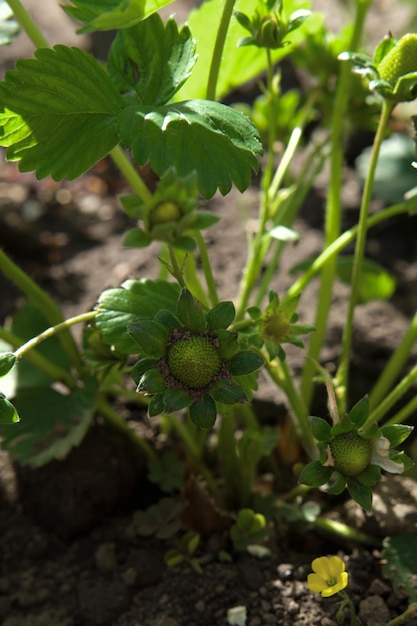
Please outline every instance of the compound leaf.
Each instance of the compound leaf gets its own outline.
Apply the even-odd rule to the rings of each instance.
[[[17,62],[16,69],[7,72],[5,80],[0,84],[0,144],[7,147],[7,158],[12,161],[20,161],[20,171],[36,171],[37,178],[42,178],[50,174],[55,180],[74,179],[86,171],[96,162],[105,156],[118,142],[116,123],[117,116],[122,107],[122,100],[105,71],[93,57],[79,49],[58,45],[53,48],[41,48],[35,52],[36,59],[24,59]]]
[[[189,76],[196,60],[195,43],[187,26],[182,27],[179,31],[175,20],[171,18],[164,25],[159,15],[155,14],[131,28],[119,30],[112,44],[108,61],[108,72],[114,84],[120,92],[136,92],[139,103],[147,105],[159,105],[167,103]]]
[[[50,388],[42,387],[19,393],[14,402],[22,420],[12,428],[2,429],[3,441],[1,446],[8,451],[12,458],[22,464],[27,464],[33,467],[38,467],[53,459],[62,459],[68,454],[72,447],[78,445],[84,437],[92,417],[96,402],[96,386],[94,379],[89,379],[84,388],[77,389],[66,396]]]
[[[121,287],[104,291],[99,298],[98,312],[94,321],[95,325],[100,331],[103,342],[115,346],[116,350],[124,354],[138,354],[138,345],[128,331],[128,326],[145,319],[152,319],[160,309],[168,309],[175,313],[180,290],[176,283],[171,283],[161,280],[126,280]]]
[[[129,105],[120,114],[119,128],[121,139],[125,146],[132,149],[135,160],[141,165],[149,161],[155,172],[160,176],[171,166],[175,166],[179,176],[186,176],[194,170],[197,172],[198,188],[202,195],[207,198],[211,197],[218,187],[224,196],[230,191],[233,181],[241,192],[249,186],[251,169],[257,170],[258,163],[255,155],[263,152],[256,130],[248,118],[241,113],[225,105],[216,102],[203,100],[191,100],[184,102],[157,107]]]
[[[62,6],[66,13],[76,20],[86,25],[76,32],[81,33],[90,32],[96,30],[111,30],[132,27],[137,23],[161,8],[172,2],[174,0],[100,0],[92,2],[89,0],[71,0],[74,7]]]

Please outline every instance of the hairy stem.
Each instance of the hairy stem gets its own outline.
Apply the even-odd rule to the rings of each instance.
[[[361,205],[358,227],[358,231],[354,255],[350,295],[347,316],[342,339],[342,352],[339,367],[335,378],[337,395],[341,414],[345,413],[347,409],[349,368],[349,363],[352,340],[355,308],[357,303],[366,244],[368,216],[372,193],[373,185],[380,147],[384,138],[393,107],[392,103],[384,99],[380,118],[373,146],[367,177],[365,182]]]
[[[345,120],[349,102],[352,73],[351,67],[346,62],[341,65],[339,80],[336,92],[331,124],[330,180],[325,213],[325,248],[330,245],[340,236],[341,224],[341,196],[343,161],[343,153],[342,149],[346,125]],[[335,254],[323,268],[321,278],[315,320],[313,324],[316,330],[309,339],[308,355],[303,370],[301,380],[301,392],[307,406],[310,407],[314,385],[314,362],[319,360],[320,352],[326,336],[328,318],[333,295],[333,286],[336,270],[337,257]],[[348,50],[355,51],[359,44],[368,7],[362,3],[355,6],[357,10],[354,22],[354,26]]]
[[[218,28],[210,67],[206,95],[207,100],[216,100],[216,91],[221,61],[227,34],[234,7],[236,0],[225,0],[220,23]]]

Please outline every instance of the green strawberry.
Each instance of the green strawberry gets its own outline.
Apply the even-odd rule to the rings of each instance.
[[[380,78],[388,82],[394,87],[399,79],[405,75],[413,72],[417,72],[417,34],[406,34],[398,40],[396,44],[381,61],[377,68]]]
[[[357,433],[349,432],[337,436],[329,443],[334,462],[334,468],[346,476],[352,477],[357,475],[364,471],[370,464],[372,452],[372,445],[370,440],[360,437]]]
[[[168,363],[171,374],[181,383],[187,387],[193,389],[203,388],[211,382],[219,372],[222,364],[221,358],[218,351],[212,342],[208,338],[200,336],[193,336],[179,341],[173,344],[168,353]]]

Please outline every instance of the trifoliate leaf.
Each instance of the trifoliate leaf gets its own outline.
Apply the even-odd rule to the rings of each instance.
[[[164,327],[153,320],[146,319],[128,326],[128,331],[140,348],[141,352],[146,356],[157,359],[162,357],[166,351],[166,346],[168,335]],[[156,389],[155,392],[162,391],[162,389]]]
[[[0,85],[0,144],[7,147],[7,158],[12,161],[20,161],[20,171],[35,171],[39,179],[51,174],[53,180],[73,179],[81,175],[102,158],[118,143],[117,127],[117,117],[122,108],[122,100],[103,68],[93,57],[80,49],[58,45],[53,48],[41,48],[35,52],[36,59],[24,59],[17,62],[16,69],[6,73],[6,78]]]
[[[63,459],[68,454],[72,447],[78,445],[83,438],[91,421],[96,403],[96,385],[95,380],[89,378],[84,387],[65,395],[47,387],[31,389],[18,395],[14,401],[21,417],[21,421],[12,428],[2,429],[3,441],[2,446],[8,451],[12,458],[22,464],[38,467],[53,459]]]
[[[160,309],[168,309],[175,313],[180,290],[178,285],[161,280],[127,280],[118,288],[104,291],[99,298],[98,312],[94,320],[94,324],[100,331],[103,342],[115,346],[116,350],[124,354],[137,354],[138,350],[137,344],[128,332],[127,327],[143,319],[149,319],[155,316]]]
[[[216,102],[204,100],[193,100],[159,107],[128,105],[120,114],[119,129],[121,140],[127,148],[131,148],[135,159],[140,166],[149,161],[153,169],[158,175],[162,175],[169,167],[174,166],[180,176],[186,176],[194,170],[197,172],[198,189],[204,197],[210,198],[218,187],[223,195],[229,192],[233,182],[241,192],[249,186],[251,169],[257,170],[258,166],[256,155],[262,153],[261,145],[256,129],[245,115],[225,105]]]
[[[174,0],[100,0],[92,2],[89,0],[72,0],[73,7],[63,6],[63,9],[74,19],[85,24],[85,26],[76,32],[83,33],[98,30],[111,30],[131,27],[164,6],[172,2]]]
[[[135,92],[140,103],[146,105],[161,105],[168,102],[189,76],[196,59],[195,44],[188,27],[184,26],[179,30],[174,18],[169,19],[164,26],[159,14],[155,14],[131,28],[119,30],[111,46],[108,62],[108,72],[115,85],[120,92]]]

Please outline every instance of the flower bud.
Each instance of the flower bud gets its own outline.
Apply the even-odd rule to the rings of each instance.
[[[407,34],[400,38],[396,44],[386,55],[379,64],[377,68],[380,78],[388,82],[394,87],[399,79],[409,73],[417,72],[417,34]]]

